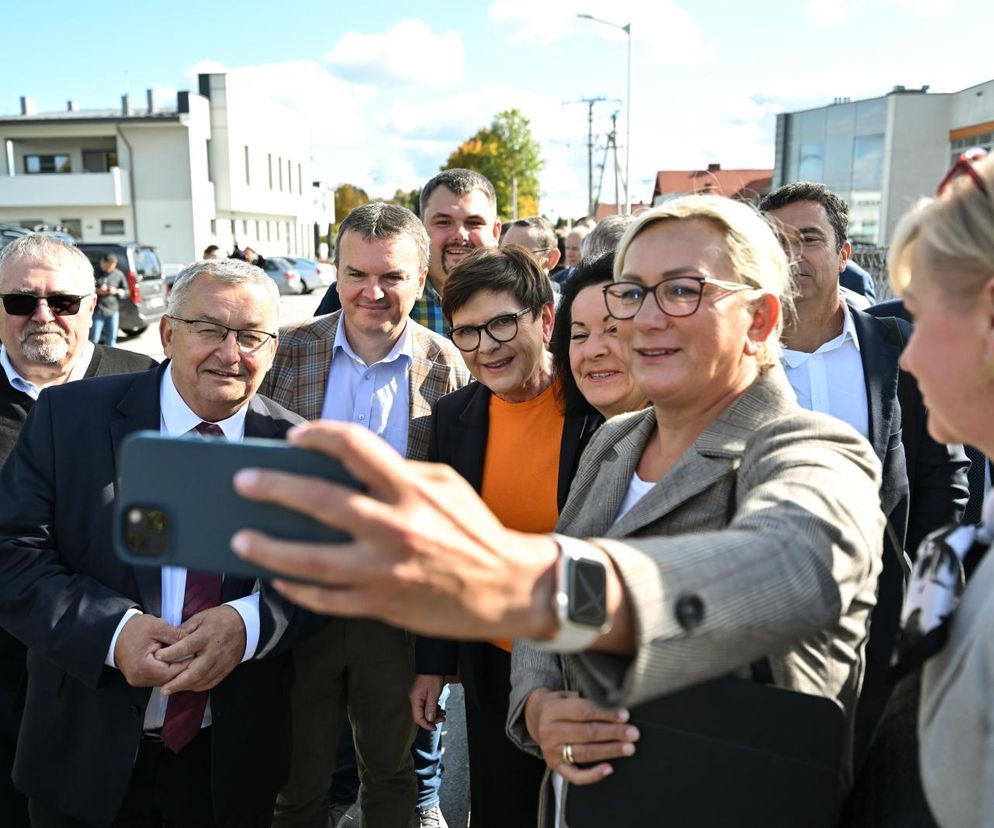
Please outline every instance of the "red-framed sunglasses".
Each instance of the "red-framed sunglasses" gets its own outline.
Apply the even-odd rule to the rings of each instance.
[[[986,184],[973,165],[987,156],[987,151],[978,147],[964,151],[950,168],[938,186],[936,194],[940,198],[953,180],[961,175],[967,175],[984,195],[989,197],[989,192]]]

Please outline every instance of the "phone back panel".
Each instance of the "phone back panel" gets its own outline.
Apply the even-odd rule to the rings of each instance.
[[[254,467],[285,471],[332,481],[355,489],[359,486],[338,461],[319,453],[297,449],[280,440],[246,439],[241,442],[195,438],[169,438],[148,430],[131,435],[122,442],[118,466],[119,474],[114,523],[114,542],[116,554],[127,563],[140,566],[178,566],[205,571],[218,571],[241,576],[268,578],[274,574],[238,558],[230,549],[230,539],[240,529],[254,529],[281,539],[338,543],[350,540],[350,536],[294,511],[241,498],[233,489],[233,477],[241,468]],[[157,510],[162,516],[165,529],[157,534],[154,553],[135,554],[126,534],[134,527],[133,516],[140,510]]]

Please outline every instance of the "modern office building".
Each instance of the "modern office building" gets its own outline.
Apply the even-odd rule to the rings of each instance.
[[[253,247],[264,255],[315,255],[317,228],[324,234],[334,221],[334,201],[327,186],[312,183],[308,122],[298,112],[256,91],[232,74],[201,74],[198,92],[179,91],[174,109],[158,106],[151,89],[141,109],[123,95],[120,108],[112,110],[81,110],[70,100],[63,112],[37,113],[30,98],[21,98],[21,115],[0,117],[0,222],[63,227],[83,242],[135,241],[156,246],[163,263],[183,263],[195,260],[209,243],[230,251],[234,244]]]
[[[888,245],[897,221],[920,197],[932,194],[952,160],[968,147],[982,146],[990,150],[994,136],[994,79],[953,93],[931,93],[928,86],[913,90],[898,86],[884,96],[855,102],[843,97],[824,107],[777,115],[773,188],[798,180],[819,180],[846,199],[850,208],[850,237],[855,241],[878,246]]]

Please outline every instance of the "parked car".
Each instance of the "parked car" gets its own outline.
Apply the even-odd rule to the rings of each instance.
[[[263,270],[277,283],[280,294],[287,294],[296,295],[304,292],[304,284],[299,273],[294,267],[291,261],[282,257],[265,258],[262,263]]]
[[[0,224],[0,250],[12,241],[19,237],[32,234],[34,232],[42,232],[53,237],[72,244],[76,244],[76,239],[71,235],[62,231],[45,229],[37,231],[26,228],[18,225]]]
[[[297,270],[304,287],[303,293],[309,293],[315,289],[324,288],[335,281],[335,273],[334,266],[326,263],[321,263],[311,259],[292,257],[284,257]]]
[[[121,302],[119,328],[127,334],[138,334],[160,319],[166,308],[166,292],[161,263],[155,247],[136,243],[78,243],[78,247],[84,252],[94,267],[95,275],[99,270],[99,261],[105,253],[112,253],[117,257],[119,270],[127,277],[129,289],[129,297]]]

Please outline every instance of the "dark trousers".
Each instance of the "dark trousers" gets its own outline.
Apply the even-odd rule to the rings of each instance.
[[[0,824],[7,828],[27,828],[30,824],[28,817],[27,800],[14,786],[11,775],[21,717],[22,696],[18,689],[0,686]],[[24,672],[24,663],[18,665],[0,661],[0,669],[9,673],[13,671],[22,676]],[[3,678],[15,679],[15,675],[7,675]]]
[[[178,754],[173,754],[158,740],[146,739],[142,741],[122,807],[110,828],[215,828],[219,825],[214,818],[210,786],[211,770],[210,728],[206,728]],[[37,800],[31,800],[29,806],[32,824],[36,828],[92,828],[89,824],[72,818]],[[265,828],[271,823],[272,807],[258,815],[257,819],[240,823],[239,828]]]
[[[474,653],[472,685],[464,685],[470,776],[472,828],[504,828],[508,826],[531,826],[536,824],[540,790],[546,767],[544,762],[518,748],[506,735],[505,728],[510,690],[510,654],[490,644],[481,643],[470,646],[479,649]]]

